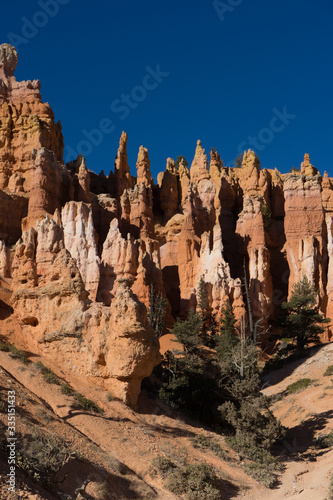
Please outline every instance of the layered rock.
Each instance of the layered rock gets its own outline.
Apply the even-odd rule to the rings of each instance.
[[[27,218],[22,221],[22,229],[27,231],[30,227],[34,227],[38,219],[44,218],[47,214],[52,216],[56,210],[60,210],[63,204],[74,197],[73,185],[71,177],[65,168],[60,165],[56,160],[53,152],[42,147],[37,150],[33,150],[31,156],[31,171],[30,192]]]
[[[150,375],[153,369],[160,361],[159,348],[159,344],[153,330],[149,325],[147,319],[146,309],[144,305],[138,301],[131,291],[126,281],[120,281],[117,291],[117,294],[111,308],[110,329],[111,334],[106,341],[106,346],[107,354],[105,357],[106,364],[109,368],[110,375],[114,380],[112,386],[115,393],[127,403],[135,404],[139,395],[142,379]]]
[[[12,302],[15,308],[28,347],[35,352],[42,353],[53,361],[78,374],[90,377],[107,390],[111,390],[113,394],[130,404],[135,404],[140,390],[141,380],[150,374],[153,368],[159,361],[159,348],[158,341],[147,321],[146,309],[129,289],[126,281],[119,283],[116,297],[110,309],[88,300],[88,294],[76,262],[64,247],[62,240],[62,228],[47,218],[37,224],[37,230],[32,229],[23,233],[22,240],[17,246],[12,270],[15,289]]]
[[[54,115],[48,103],[43,103],[40,92],[40,84],[39,80],[18,82],[13,75],[18,61],[18,56],[15,48],[7,44],[2,44],[0,48],[0,189],[8,188],[13,192],[29,192],[31,184],[31,151],[40,147],[45,147],[53,152],[57,161],[62,161],[63,149],[63,140],[60,121],[57,125],[54,120]]]
[[[319,176],[309,177],[302,175],[288,175],[284,181],[285,212],[284,227],[286,239],[285,247],[290,271],[289,282],[289,295],[293,286],[303,275],[308,277],[315,285],[318,290],[321,301],[324,300],[326,284],[326,265],[327,259],[326,242],[327,238],[324,223],[325,223],[324,212],[321,196],[321,179]]]
[[[136,165],[137,169],[137,183],[139,186],[143,183],[146,187],[151,186],[152,182],[151,174],[150,169],[150,162],[148,152],[148,150],[142,146],[140,146]]]
[[[264,222],[262,212],[263,199],[260,197],[245,196],[243,211],[239,215],[236,228],[236,232],[240,237],[240,250],[244,257],[248,256],[248,275],[250,299],[252,305],[253,321],[260,320],[263,316],[267,320],[270,315],[270,308],[272,296],[272,278],[270,272],[270,256],[269,251],[266,247]]]
[[[89,296],[92,301],[96,299],[100,275],[100,263],[97,252],[92,212],[91,208],[86,204],[82,202],[69,202],[62,209],[61,215],[64,237],[64,243],[65,247],[70,253],[73,259],[75,259],[77,266],[81,274],[85,288],[89,292]]]
[[[181,201],[180,206],[182,210],[184,210],[186,206],[187,200],[187,196],[190,183],[190,172],[186,165],[185,164],[184,159],[181,159],[178,170],[179,174],[181,197],[180,195]]]
[[[4,241],[0,239],[0,277],[5,278],[11,277],[10,276],[10,255],[9,250],[6,246]]]
[[[133,284],[133,290],[142,302],[148,306],[149,302],[150,285],[153,284],[156,290],[163,290],[161,267],[160,261],[159,246],[156,240],[147,239],[143,240],[135,240],[129,233],[125,239],[120,232],[118,220],[114,219],[111,223],[108,235],[104,243],[101,259],[101,276],[98,294],[98,299],[107,305],[111,304],[117,292],[118,279],[122,279],[127,280]]]
[[[206,283],[210,307],[218,320],[227,297],[231,302],[238,320],[247,313],[243,298],[244,260],[249,281],[250,297],[254,322],[264,317],[263,327],[273,319],[279,305],[302,275],[307,275],[319,290],[319,304],[323,312],[333,317],[333,185],[326,173],[322,180],[306,154],[299,173],[282,175],[276,170],[261,169],[258,157],[250,149],[244,153],[241,168],[226,168],[216,150],[211,151],[210,164],[199,140],[190,171],[182,157],[177,168],[171,158],[167,159],[166,171],[161,173],[155,187],[151,174],[148,150],[141,145],[138,153],[136,178],[131,176],[127,153],[127,133],[122,133],[113,173],[106,177],[103,171],[98,174],[89,171],[83,156],[65,166],[62,162],[62,140],[60,123],[56,126],[50,106],[41,102],[39,82],[17,82],[13,75],[18,59],[15,49],[7,44],[0,46],[0,302],[6,302],[6,312],[0,310],[0,321],[11,315],[30,351],[40,353],[80,375],[87,376],[128,403],[135,404],[143,377],[148,376],[159,361],[158,342],[147,321],[146,310],[149,305],[150,287],[166,296],[170,303],[166,319],[169,328],[178,316],[185,318],[190,308],[197,306],[199,281],[202,277]]]
[[[204,149],[202,148],[201,141],[198,139],[195,154],[190,170],[190,179],[192,183],[198,185],[201,180],[208,179],[210,178],[209,173],[207,167],[208,165],[207,156]]]
[[[304,156],[304,160],[301,164],[301,173],[307,176],[313,176],[317,174],[318,174],[318,170],[310,163],[310,158],[309,154],[306,153]]]
[[[177,213],[179,203],[178,180],[178,174],[174,162],[171,158],[167,158],[166,172],[160,174],[160,176],[158,179],[160,190],[159,196],[161,208],[164,214],[165,220],[169,220],[171,217]]]
[[[126,133],[122,132],[121,136],[118,150],[115,162],[115,170],[114,174],[116,185],[117,196],[120,197],[126,188],[133,188],[133,182],[128,162],[127,147],[127,141],[128,137]]]
[[[81,201],[87,203],[91,203],[90,184],[90,175],[87,167],[85,158],[80,154],[76,160],[67,164],[71,173],[73,180],[74,195],[69,199],[74,199],[77,201]]]

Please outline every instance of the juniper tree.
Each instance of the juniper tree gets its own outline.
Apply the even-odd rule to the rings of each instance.
[[[327,324],[330,320],[319,313],[319,309],[316,303],[317,292],[314,286],[305,275],[293,286],[291,297],[289,301],[282,303],[282,308],[285,312],[285,316],[281,321],[285,336],[296,343],[296,350],[297,354],[303,354],[306,346],[310,343],[319,343],[320,339],[319,335],[325,331],[323,324]]]

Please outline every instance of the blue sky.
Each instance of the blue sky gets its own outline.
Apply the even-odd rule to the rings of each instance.
[[[184,155],[188,161],[192,161],[197,139],[201,140],[208,153],[211,147],[217,148],[226,165],[244,149],[255,149],[263,166],[286,172],[293,166],[299,166],[305,152],[323,175],[324,169],[333,177],[332,138],[332,112],[333,46],[332,39],[333,5],[330,0],[221,0],[217,1],[191,0],[160,2],[149,0],[118,0],[89,2],[85,0],[19,0],[3,4],[0,22],[1,42],[17,44],[20,59],[16,74],[17,79],[41,79],[43,100],[50,103],[57,120],[61,120],[66,147],[65,159],[69,160],[73,151],[86,153],[88,168],[108,174],[113,167],[121,130],[129,134],[128,148],[131,171],[134,175],[137,152],[141,144],[148,148],[153,176],[165,169],[166,158]]]

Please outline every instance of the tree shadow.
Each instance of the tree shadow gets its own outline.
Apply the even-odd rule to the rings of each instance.
[[[234,484],[230,481],[226,479],[220,478],[218,478],[215,482],[216,487],[219,491],[221,495],[221,499],[226,500],[230,500],[236,497],[240,491],[240,487]]]
[[[279,383],[286,378],[287,378],[299,367],[304,363],[305,363],[324,347],[329,344],[326,343],[311,347],[306,351],[305,356],[298,359],[290,360],[287,359],[283,360],[283,364],[280,368],[265,373],[262,378],[263,382],[263,387],[270,387],[275,385]]]
[[[287,429],[285,437],[279,444],[274,447],[274,454],[283,457],[284,462],[285,461],[298,459],[307,460],[314,457],[313,453],[305,454],[308,449],[316,445],[315,434],[325,429],[328,423],[333,417],[333,409],[313,416],[295,427]],[[321,455],[329,451],[328,447],[327,450],[322,450],[315,455],[317,456]],[[299,456],[300,452],[303,456]]]

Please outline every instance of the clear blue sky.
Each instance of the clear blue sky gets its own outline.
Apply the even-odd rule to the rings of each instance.
[[[17,36],[20,61],[15,75],[19,79],[41,79],[43,99],[51,104],[57,120],[61,120],[66,147],[86,151],[88,169],[108,173],[113,166],[121,131],[127,131],[130,167],[134,175],[138,149],[141,144],[148,148],[154,177],[165,168],[166,158],[184,155],[191,163],[197,139],[201,140],[207,152],[214,146],[226,164],[239,155],[239,150],[251,147],[249,141],[256,141],[258,154],[263,167],[276,167],[283,172],[299,165],[305,152],[310,153],[311,161],[322,173],[326,170],[333,176],[332,132],[333,42],[332,38],[333,6],[331,0],[228,0],[217,2],[202,0],[170,0],[163,2],[152,0],[114,0],[110,1],[62,0],[18,0],[2,4],[0,22],[1,42],[13,42]],[[102,132],[90,136],[91,130],[102,127]],[[163,76],[149,76],[156,68]],[[64,158],[69,159],[68,148]]]

